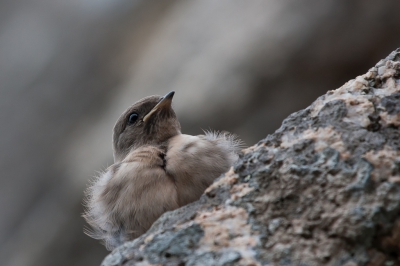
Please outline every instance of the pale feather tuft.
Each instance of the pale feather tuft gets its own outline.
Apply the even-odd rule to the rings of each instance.
[[[104,204],[101,199],[101,194],[105,187],[107,183],[112,177],[110,170],[104,172],[100,172],[96,178],[92,181],[90,185],[85,192],[86,197],[84,200],[85,211],[83,216],[89,224],[91,228],[84,228],[84,233],[91,237],[95,239],[101,240],[105,245],[108,250],[110,250],[125,241],[119,237],[117,237],[122,235],[120,229],[110,223],[113,219],[112,215],[110,215],[111,212],[105,208]]]
[[[218,146],[229,152],[231,155],[231,163],[232,163],[237,160],[238,156],[238,154],[244,147],[244,142],[238,138],[238,136],[234,134],[224,131],[203,130],[205,134],[205,138],[210,141],[215,142],[217,146]]]

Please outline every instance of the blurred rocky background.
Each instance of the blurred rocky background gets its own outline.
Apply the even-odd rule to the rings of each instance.
[[[81,217],[83,192],[92,176],[112,163],[111,137],[113,124],[126,107],[142,97],[175,90],[174,106],[185,133],[200,134],[205,129],[227,130],[238,134],[248,145],[252,145],[279,127],[282,120],[291,113],[307,106],[318,96],[365,72],[378,61],[400,45],[400,2],[396,0],[325,0],[276,1],[271,0],[235,1],[228,0],[158,1],[122,0],[1,0],[0,6],[0,264],[9,266],[40,265],[99,265],[107,253],[102,245],[83,234],[84,221]]]

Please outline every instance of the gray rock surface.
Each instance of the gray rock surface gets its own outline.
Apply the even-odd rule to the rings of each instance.
[[[178,210],[164,214],[146,234],[115,249],[103,262],[102,266],[127,265],[347,265],[399,265],[400,245],[400,220],[398,216],[400,209],[400,100],[400,48],[363,75],[351,80],[337,90],[328,91],[307,108],[289,116],[278,130],[244,151],[239,160],[232,169],[216,181],[205,193],[199,201]]]

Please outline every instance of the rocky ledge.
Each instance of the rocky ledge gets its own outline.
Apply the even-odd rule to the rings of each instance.
[[[300,265],[398,265],[400,261],[400,96],[400,49],[397,49],[365,74],[320,97],[309,107],[289,116],[278,130],[255,145],[243,151],[238,161],[231,170],[217,180],[205,193],[199,201],[172,212],[165,213],[146,234],[115,249],[103,262],[103,266],[120,265]]]

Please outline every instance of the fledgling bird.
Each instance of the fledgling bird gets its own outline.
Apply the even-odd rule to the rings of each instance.
[[[226,172],[236,159],[241,142],[233,134],[205,132],[205,135],[193,136],[182,134],[180,124],[171,105],[174,91],[163,96],[153,96],[147,97],[137,102],[125,111],[118,120],[114,128],[113,139],[114,164],[107,168],[94,182],[89,188],[87,192],[85,219],[91,225],[92,229],[88,234],[92,237],[103,240],[108,250],[112,249],[126,241],[134,239],[146,232],[151,226],[164,212],[173,210],[199,199],[201,195],[214,179]]]

